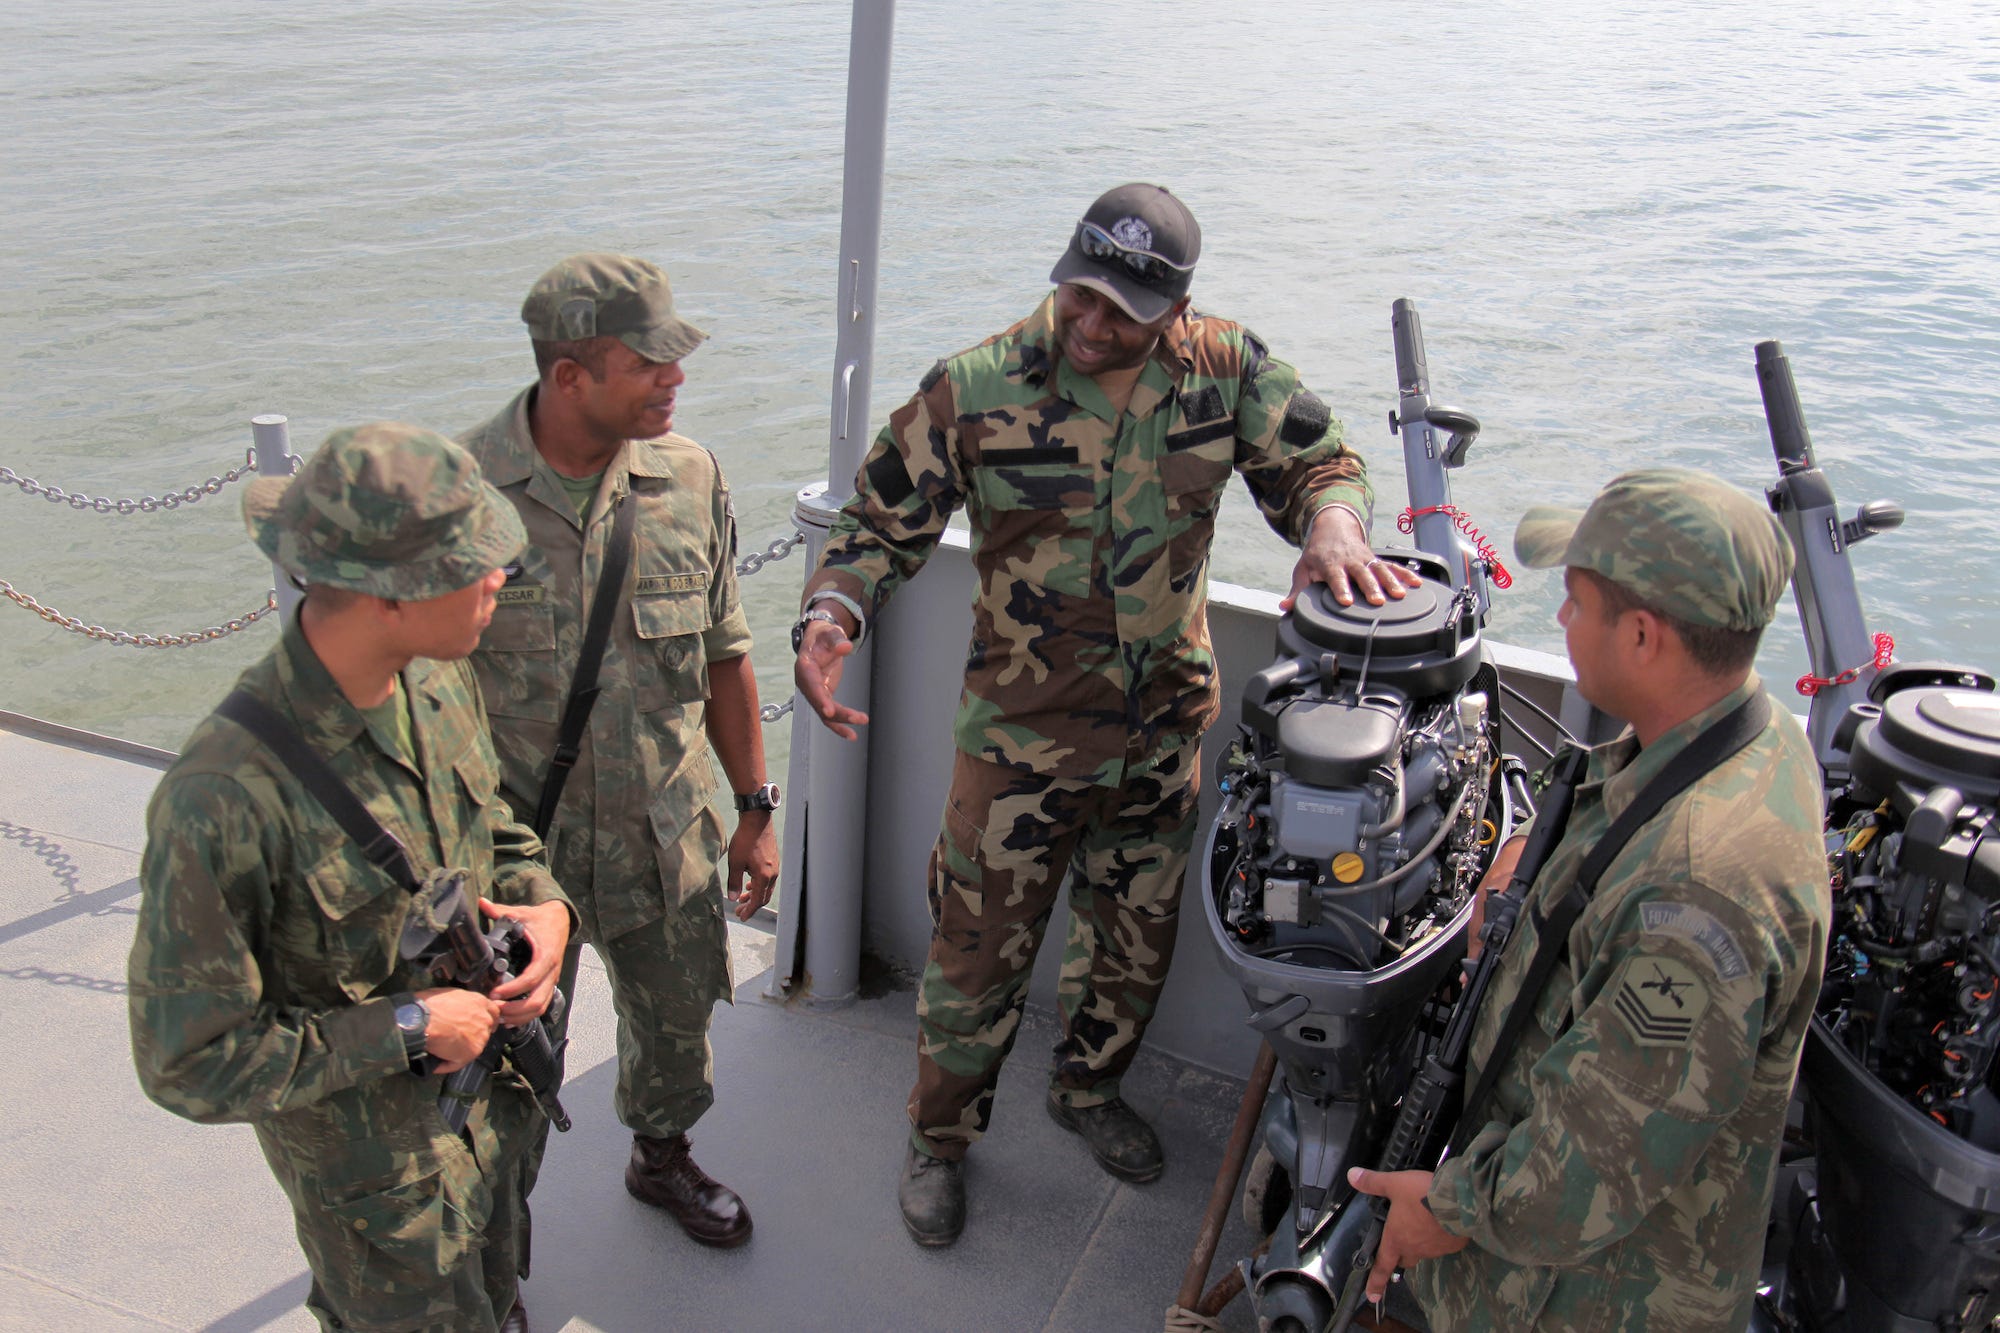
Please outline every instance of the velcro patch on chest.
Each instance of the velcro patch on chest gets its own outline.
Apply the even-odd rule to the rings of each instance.
[[[1687,1045],[1711,998],[1704,979],[1687,963],[1668,956],[1644,954],[1629,958],[1612,988],[1612,1010],[1638,1046],[1679,1047]]]
[[[1711,914],[1690,904],[1656,902],[1642,905],[1640,911],[1642,929],[1647,934],[1665,935],[1684,940],[1701,949],[1711,961],[1720,980],[1733,981],[1747,974],[1747,966],[1741,952],[1725,927]]]
[[[503,587],[495,593],[495,602],[497,607],[544,604],[547,599],[547,591],[545,587],[537,585]]]
[[[636,582],[635,596],[663,595],[706,591],[709,585],[709,575],[706,571],[640,577]]]

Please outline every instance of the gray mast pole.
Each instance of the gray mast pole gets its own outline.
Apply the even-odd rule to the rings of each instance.
[[[864,456],[868,434],[894,10],[894,0],[855,0],[851,30],[834,366],[827,484],[802,490],[796,511],[814,563]],[[868,777],[867,732],[853,743],[834,737],[807,708],[794,710],[793,754],[809,754],[804,857],[789,862],[785,903],[790,929],[781,932],[777,976],[787,975],[796,959],[800,910],[810,897],[810,930],[805,933],[805,993],[810,1003],[832,1006],[852,1003],[859,986]],[[873,635],[847,661],[837,698],[866,712],[869,702]]]
[[[252,418],[254,468],[260,476],[291,476],[297,469],[301,461],[289,450],[288,418],[278,414],[265,414]],[[288,575],[273,560],[272,573],[281,621],[289,619],[302,597],[301,591],[293,585]]]

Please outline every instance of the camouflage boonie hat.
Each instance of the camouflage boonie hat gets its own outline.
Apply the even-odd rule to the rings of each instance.
[[[657,363],[678,361],[697,348],[708,335],[674,313],[670,281],[663,270],[644,260],[607,253],[585,253],[569,257],[541,276],[527,295],[520,314],[533,340],[547,342],[577,341],[611,335],[644,358]]]
[[[513,506],[482,477],[477,463],[464,449],[437,433],[401,423],[376,423],[333,432],[293,478],[260,478],[250,484],[242,503],[246,523],[257,543],[281,568],[306,584],[345,589],[387,599],[419,601],[458,591],[511,561],[526,545],[526,532]]]
[[[1572,566],[1592,570],[1619,585],[1648,606],[1693,624],[1740,631],[1768,624],[1793,567],[1793,551],[1784,531],[1766,507],[1711,475],[1687,469],[1654,469],[1627,473],[1611,481],[1585,511],[1541,506],[1528,509],[1515,533],[1515,554],[1528,567]]]

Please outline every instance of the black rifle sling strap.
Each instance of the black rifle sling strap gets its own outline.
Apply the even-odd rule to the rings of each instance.
[[[614,615],[620,603],[630,562],[637,498],[628,494],[618,503],[576,668],[561,718],[556,746],[543,785],[531,826],[537,837],[545,840],[570,773],[579,759],[581,738],[600,689],[597,682]]]
[[[297,727],[265,703],[239,688],[228,694],[215,711],[244,728],[272,751],[360,848],[364,857],[413,894],[421,888],[403,844],[366,809],[323,756],[313,749]]]
[[[1768,699],[1760,689],[1689,742],[1644,787],[1595,844],[1580,869],[1575,884],[1546,916],[1535,910],[1538,946],[1476,1084],[1462,1104],[1464,1111],[1452,1137],[1450,1155],[1460,1152],[1478,1126],[1472,1115],[1496,1082],[1558,961],[1567,953],[1568,936],[1590,901],[1600,878],[1637,832],[1670,801],[1743,748],[1765,729],[1770,716]]]

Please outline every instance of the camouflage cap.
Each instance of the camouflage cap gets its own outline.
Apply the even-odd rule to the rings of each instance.
[[[1624,588],[1647,605],[1693,624],[1736,630],[1760,628],[1769,622],[1793,567],[1792,545],[1767,507],[1709,474],[1683,469],[1654,469],[1627,473],[1611,481],[1585,511],[1542,506],[1528,509],[1515,533],[1515,554],[1528,567],[1572,566],[1592,570]]]
[[[477,463],[462,447],[431,431],[399,423],[378,423],[334,431],[293,478],[260,478],[250,483],[242,504],[246,523],[259,546],[285,571],[309,585],[346,589],[387,599],[426,600],[465,588],[511,560],[526,546],[526,533],[513,506],[482,477]]]
[[[609,253],[587,253],[571,256],[547,271],[533,284],[520,312],[533,340],[548,342],[576,341],[611,335],[648,360],[661,363],[678,361],[697,348],[708,335],[674,313],[670,282],[664,270],[644,260]]]

